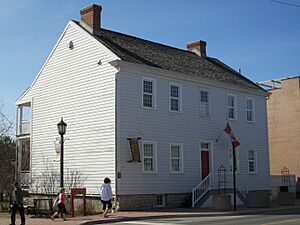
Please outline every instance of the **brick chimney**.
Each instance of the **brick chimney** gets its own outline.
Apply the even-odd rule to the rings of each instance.
[[[93,33],[96,31],[100,31],[101,23],[101,13],[102,7],[98,5],[94,4],[80,10],[81,18],[80,22],[83,26],[86,25],[90,28],[91,28]],[[84,24],[81,23],[83,22]]]
[[[193,52],[202,57],[207,57],[206,50],[206,42],[201,40],[199,41],[191,42],[187,44],[187,47],[188,51]]]

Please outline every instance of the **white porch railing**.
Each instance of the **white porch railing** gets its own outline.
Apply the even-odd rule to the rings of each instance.
[[[214,173],[210,173],[207,177],[198,184],[192,191],[192,208],[193,206],[194,208],[197,203],[206,193],[212,189],[217,189],[219,188],[218,183],[218,174]],[[241,194],[246,198],[246,195],[248,191],[248,187],[242,182],[238,175],[236,175],[236,187]],[[226,173],[226,187],[224,188],[233,188],[233,177],[232,173]]]
[[[196,203],[211,189],[211,174],[209,174],[206,178],[199,183],[192,191],[192,207],[195,207]]]
[[[248,191],[248,187],[242,182],[239,176],[236,176],[236,187],[240,193],[241,193],[244,198],[248,197],[247,196]]]

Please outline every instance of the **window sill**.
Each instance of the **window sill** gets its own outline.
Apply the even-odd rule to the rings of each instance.
[[[207,118],[212,119],[212,116],[210,115],[201,115],[200,113],[199,117],[203,118]]]
[[[150,172],[147,171],[143,171],[142,174],[154,175],[158,173],[156,172],[152,172],[148,171]]]
[[[235,118],[227,118],[227,120],[233,121],[237,121],[237,119]]]
[[[170,113],[178,114],[182,114],[182,111],[177,111],[169,110]]]
[[[148,107],[142,106],[143,109],[150,110],[156,110],[156,107]]]
[[[177,172],[173,171],[170,171],[170,174],[175,175],[180,175],[184,173],[181,171]]]

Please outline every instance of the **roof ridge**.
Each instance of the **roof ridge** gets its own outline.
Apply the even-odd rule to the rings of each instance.
[[[226,70],[239,78],[240,78],[262,89],[261,87],[254,82],[238,72],[220,60],[216,58],[212,57],[206,57],[207,60],[212,63],[219,67],[222,66],[222,68]],[[218,63],[220,64],[217,64]]]
[[[118,48],[121,49],[126,52],[133,57],[143,62],[146,62],[151,65],[155,67],[156,67],[160,68],[161,67],[139,56],[131,51],[128,50],[119,45],[113,41],[103,36],[99,36],[95,35],[96,38],[102,40],[104,39],[105,41],[109,42],[114,45]],[[106,43],[101,42],[104,44]],[[112,48],[111,50],[113,51]]]
[[[128,50],[124,48],[115,42],[107,38],[100,34],[101,35],[92,34],[82,26],[80,24],[78,21],[72,20],[72,21],[76,23],[85,30],[91,35],[107,47],[109,48],[105,42],[108,42],[121,50],[127,53],[134,58],[142,62],[146,63],[146,62],[152,66],[160,68],[161,67],[139,56],[131,51]],[[117,55],[117,54],[113,49],[109,49],[112,51]],[[103,29],[110,32],[114,32],[106,29],[105,29]],[[113,33],[117,33],[119,32],[115,32]],[[132,38],[134,38],[133,35]],[[104,44],[103,42],[104,40]]]
[[[218,80],[223,82],[246,87],[252,89],[261,90],[265,91],[251,80],[245,77],[218,59],[211,57],[201,57],[192,52],[167,45],[126,34],[116,31],[112,31],[101,27],[100,31],[93,33],[87,30],[88,33],[125,61],[156,67],[185,74],[188,74],[213,80]],[[83,29],[86,30],[78,21],[73,21]]]
[[[149,42],[149,43],[157,45],[166,47],[167,48],[172,48],[176,50],[185,51],[183,52],[188,52],[190,51],[186,50],[172,46],[170,46],[166,44],[159,43],[154,41],[152,41],[145,39],[135,36],[119,32],[120,31],[115,31],[103,28],[100,29],[100,34],[102,29],[103,30],[114,33],[125,36],[136,39],[138,39],[142,41]],[[96,36],[98,36],[97,34]]]
[[[154,41],[149,41],[151,40],[144,39],[140,37],[135,36],[127,34],[117,31],[110,30],[105,28],[101,28],[100,31],[101,34],[101,30],[107,31],[110,32],[121,35],[136,39],[137,39],[147,42],[158,45],[163,46],[168,48],[172,48],[178,50],[186,52],[190,52],[187,50],[183,49],[172,46],[170,46],[166,44],[159,43]],[[75,20],[70,20],[72,21],[80,25],[80,22]],[[100,36],[98,35],[97,35],[93,34],[98,37]]]

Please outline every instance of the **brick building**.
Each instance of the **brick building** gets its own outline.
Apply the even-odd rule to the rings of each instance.
[[[292,78],[285,78],[269,81],[272,85],[265,85],[267,82],[260,82],[260,83],[272,89],[268,90],[270,95],[267,101],[268,121],[269,142],[270,164],[270,169],[271,175],[280,175],[281,171],[284,167],[288,168],[290,174],[295,174],[298,178],[300,174],[300,134],[300,77],[294,77]]]

